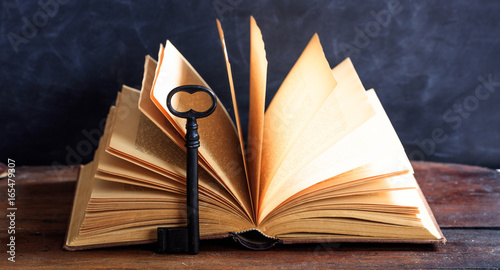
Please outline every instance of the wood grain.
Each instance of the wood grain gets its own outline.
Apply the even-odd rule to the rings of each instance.
[[[16,205],[18,209],[16,213],[16,263],[10,263],[4,254],[0,263],[0,268],[11,267],[41,267],[66,269],[75,267],[94,268],[211,268],[224,269],[241,268],[252,269],[275,268],[293,269],[306,268],[500,268],[500,218],[498,214],[500,207],[499,173],[493,170],[470,166],[424,162],[414,162],[415,174],[428,201],[449,243],[442,245],[375,244],[364,243],[281,245],[266,251],[259,252],[246,250],[238,245],[231,239],[210,240],[202,241],[201,252],[197,255],[175,255],[154,253],[154,245],[146,245],[112,248],[75,252],[64,251],[62,247],[68,219],[70,212],[77,173],[77,167],[18,167],[16,182]],[[0,182],[0,197],[2,202],[1,215],[5,218],[7,183],[3,178]],[[2,241],[2,253],[5,254],[5,241],[7,237],[7,220],[2,218],[0,226],[0,237]]]
[[[426,162],[412,162],[415,172],[415,176],[441,228],[454,227],[500,227],[500,173],[494,170],[480,167],[454,164],[449,164]]]

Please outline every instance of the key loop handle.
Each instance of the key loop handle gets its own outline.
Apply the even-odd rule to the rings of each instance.
[[[178,117],[183,118],[203,118],[209,116],[216,108],[217,103],[217,99],[215,93],[211,90],[205,87],[198,85],[184,85],[175,88],[168,93],[167,100],[167,107],[172,114]],[[196,111],[192,109],[182,112],[175,110],[172,106],[171,102],[174,95],[179,92],[186,92],[190,94],[193,94],[197,92],[203,92],[207,93],[210,97],[212,101],[212,105],[208,110],[201,112]]]

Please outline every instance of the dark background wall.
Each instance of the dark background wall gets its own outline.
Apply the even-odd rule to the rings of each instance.
[[[15,159],[18,165],[49,164],[74,164],[91,160],[103,120],[122,83],[140,89],[145,54],[156,57],[159,44],[169,38],[216,92],[226,106],[230,107],[229,91],[215,21],[219,17],[225,31],[243,118],[247,119],[249,40],[249,16],[253,14],[263,32],[269,64],[268,102],[313,34],[318,33],[331,67],[350,56],[366,88],[375,88],[411,159],[464,163],[500,168],[500,1],[494,1],[309,1],[259,1],[237,0],[183,1],[94,1],[54,0],[26,1],[4,0],[1,5],[0,38],[0,161],[5,163],[8,158]]]

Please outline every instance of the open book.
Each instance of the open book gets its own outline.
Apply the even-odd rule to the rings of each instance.
[[[280,87],[265,113],[265,102],[267,62],[261,32],[251,17],[250,87],[249,122],[246,150],[244,145],[230,66],[220,22],[218,26],[226,61],[236,125],[220,101],[213,115],[198,120],[200,138],[199,159],[200,237],[204,239],[233,236],[242,243],[252,246],[267,240],[283,243],[324,242],[397,242],[420,243],[445,242],[444,238],[413,175],[412,167],[396,134],[374,91],[365,90],[350,60],[345,60],[331,69],[325,57],[318,36],[314,35]],[[160,46],[158,62],[146,55],[143,82],[141,91],[124,86],[108,114],[105,129],[93,161],[81,168],[65,245],[67,250],[155,242],[157,227],[186,227],[185,182],[186,169],[185,134],[185,119],[174,117],[166,108],[166,98],[170,90],[182,85],[208,85],[174,46],[168,40],[165,46]],[[212,102],[207,94],[177,93],[172,106],[181,112],[193,108],[204,112]]]

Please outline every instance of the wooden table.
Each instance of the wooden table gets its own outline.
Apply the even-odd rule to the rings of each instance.
[[[183,255],[155,254],[153,245],[144,245],[74,252],[64,251],[62,247],[70,212],[77,173],[77,167],[18,167],[16,177],[16,262],[12,263],[7,260],[7,192],[8,188],[6,179],[1,179],[0,184],[2,207],[0,236],[2,240],[0,268],[37,267],[60,268],[67,269],[79,267],[86,268],[200,268],[230,269],[239,267],[260,269],[267,268],[312,268],[471,268],[493,268],[500,267],[500,173],[494,170],[471,166],[422,162],[413,162],[417,179],[449,243],[437,245],[382,244],[360,244],[346,243],[338,245],[314,244],[279,246],[267,251],[250,251],[242,248],[230,239],[202,241],[201,252],[197,255]]]

